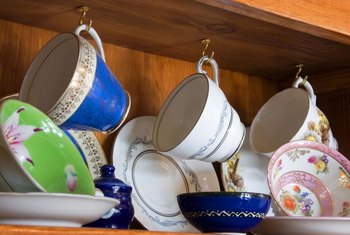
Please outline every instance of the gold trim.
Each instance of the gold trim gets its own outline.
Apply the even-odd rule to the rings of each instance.
[[[131,104],[131,98],[129,93],[125,90],[124,90],[127,97],[127,107],[121,119],[117,125],[116,126],[116,127],[110,130],[106,131],[100,131],[104,134],[110,134],[114,132],[118,129],[119,129],[126,119],[130,110]]]

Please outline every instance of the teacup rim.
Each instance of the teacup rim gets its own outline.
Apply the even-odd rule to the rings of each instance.
[[[270,194],[263,193],[259,192],[247,191],[236,192],[238,191],[231,192],[227,191],[216,191],[218,192],[212,191],[203,191],[201,192],[188,192],[177,195],[178,200],[179,199],[187,197],[197,198],[198,197],[205,197],[209,196],[214,197],[228,197],[237,198],[241,197],[250,196],[254,198],[259,198],[263,199],[272,200],[272,198]]]

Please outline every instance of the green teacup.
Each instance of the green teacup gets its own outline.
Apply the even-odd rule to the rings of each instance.
[[[26,103],[15,100],[8,100],[2,103],[0,110],[0,191],[31,192],[39,191],[52,192],[95,195],[95,189],[92,177],[78,150],[65,133],[59,128],[43,113],[36,108]]]

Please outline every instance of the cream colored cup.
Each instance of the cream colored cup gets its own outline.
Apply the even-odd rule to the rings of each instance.
[[[294,82],[292,87],[279,92],[267,101],[258,112],[252,123],[250,131],[250,144],[253,150],[259,153],[271,156],[274,151],[284,144],[296,140],[310,140],[320,142],[336,149],[338,148],[337,142],[333,136],[328,120],[321,110],[316,107],[316,97],[311,85],[307,80],[306,82],[299,76]],[[305,89],[299,88],[299,85],[303,85]]]
[[[245,133],[245,128],[240,119],[236,111],[231,107],[222,91],[217,84],[208,77],[202,67],[203,63],[207,61],[211,63],[214,73],[214,80],[218,82],[218,67],[214,59],[209,59],[206,55],[199,60],[197,67],[198,73],[191,75],[182,81],[172,92],[168,97],[163,105],[154,125],[153,134],[153,144],[156,150],[169,156],[182,159],[196,159],[210,162],[226,160],[238,151],[243,141]]]

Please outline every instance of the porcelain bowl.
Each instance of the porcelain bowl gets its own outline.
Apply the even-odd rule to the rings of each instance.
[[[53,123],[46,115],[36,108],[26,103],[16,100],[9,99],[2,103],[0,109],[0,176],[0,191],[30,192],[43,192],[68,193],[94,195],[95,189],[92,177],[79,152],[72,141],[66,136],[64,132]]]
[[[272,194],[274,203],[278,206],[280,214],[292,216],[350,216],[350,161],[344,156],[336,150],[324,144],[313,141],[293,141],[282,146],[273,154],[268,166],[268,185]]]
[[[89,131],[67,130],[62,129],[64,132],[70,139],[74,144],[79,151],[85,163],[88,166],[91,176],[92,174],[93,180],[101,176],[100,167],[107,164],[107,159],[103,150],[103,149],[94,133]],[[0,100],[0,104],[7,100],[11,99],[18,100],[19,93],[14,93],[1,98]]]
[[[270,208],[271,199],[270,195],[260,193],[246,192],[193,192],[178,195],[177,198],[180,209],[185,218],[197,229],[202,232],[238,233],[245,233],[251,230],[261,222]]]

